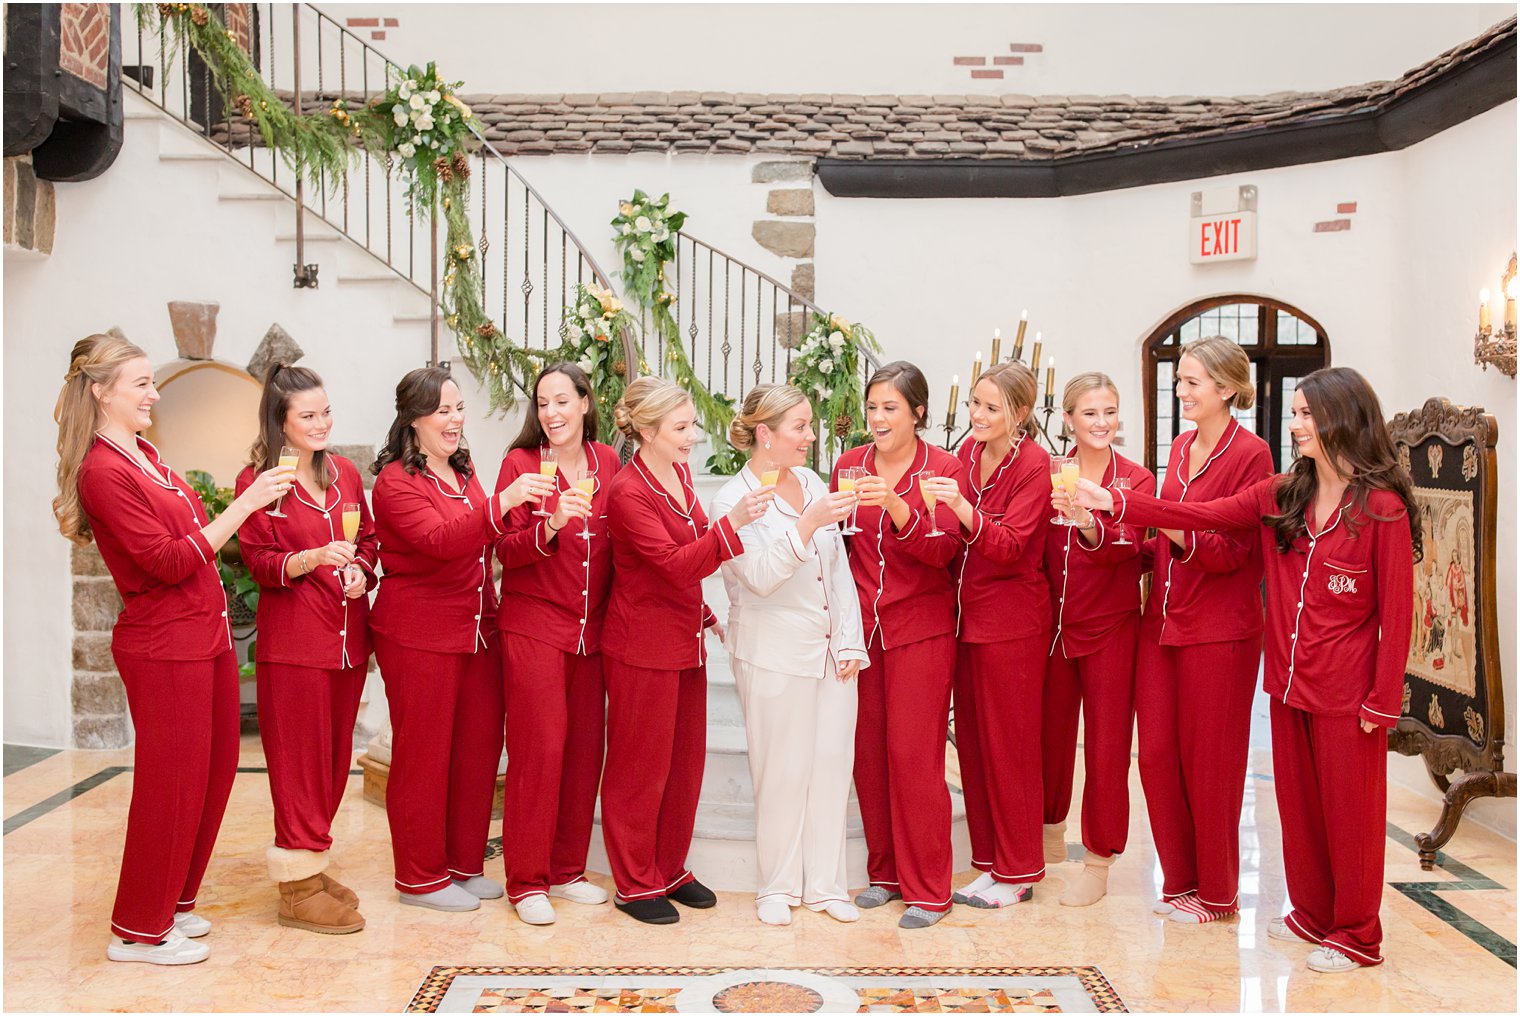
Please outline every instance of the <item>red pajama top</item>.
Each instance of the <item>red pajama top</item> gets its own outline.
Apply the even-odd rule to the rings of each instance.
[[[1411,635],[1413,588],[1412,537],[1404,505],[1396,494],[1382,489],[1368,494],[1365,514],[1354,509],[1350,492],[1319,533],[1313,531],[1312,505],[1306,514],[1310,535],[1301,535],[1286,554],[1277,551],[1275,530],[1263,517],[1279,512],[1275,494],[1279,478],[1273,477],[1231,497],[1199,504],[1172,504],[1142,495],[1116,493],[1115,520],[1171,528],[1211,526],[1249,535],[1253,528],[1265,563],[1266,601],[1265,690],[1288,706],[1324,715],[1352,715],[1387,728],[1395,726],[1400,715],[1404,675]]]
[[[113,651],[132,658],[187,661],[211,659],[233,648],[225,596],[213,550],[200,530],[209,522],[199,496],[163,462],[156,447],[139,436],[136,441],[152,467],[147,469],[124,448],[99,433],[78,468],[77,481],[80,500],[103,559],[125,604],[113,628]]]
[[[612,537],[614,570],[602,641],[603,654],[635,667],[672,671],[696,668],[706,662],[703,630],[717,619],[702,599],[701,580],[716,571],[723,561],[743,554],[743,545],[726,515],[710,525],[696,495],[689,468],[681,462],[674,465],[686,500],[684,508],[673,499],[644,463],[640,452],[612,478],[607,493],[608,528]]]
[[[917,473],[929,467],[939,475],[960,481],[962,466],[954,456],[920,439],[913,460],[893,490],[910,509],[910,517],[900,532],[883,506],[858,505],[856,525],[863,531],[847,537],[850,564],[860,602],[867,646],[878,640],[884,649],[892,649],[956,631],[956,590],[948,568],[961,544],[959,520],[944,502],[937,504],[933,519],[944,536],[926,537],[930,527]],[[835,463],[830,490],[837,491],[840,470],[860,466],[875,474],[876,449],[873,442],[844,452]]]
[[[1050,525],[1044,548],[1046,571],[1050,578],[1050,594],[1054,628],[1051,651],[1073,659],[1089,655],[1104,647],[1113,632],[1141,610],[1140,581],[1143,569],[1142,554],[1145,533],[1142,527],[1127,526],[1128,545],[1114,543],[1120,536],[1120,526],[1108,522],[1101,513],[1096,513],[1097,545],[1088,545],[1076,527]],[[1101,485],[1112,489],[1117,478],[1128,478],[1132,490],[1150,495],[1155,491],[1155,476],[1147,469],[1111,450]]]
[[[1142,634],[1164,645],[1175,646],[1242,640],[1259,636],[1263,628],[1261,595],[1262,561],[1258,540],[1237,531],[1200,531],[1185,533],[1186,547],[1181,547],[1159,532],[1151,542],[1155,574],[1142,621]],[[1166,501],[1195,503],[1233,495],[1274,473],[1267,443],[1231,418],[1212,454],[1196,475],[1189,475],[1188,455],[1198,431],[1189,431],[1172,444],[1167,471],[1159,496]]]
[[[378,563],[378,541],[358,470],[350,461],[334,454],[326,456],[333,481],[318,501],[297,482],[284,497],[280,510],[288,517],[275,518],[262,508],[245,521],[238,534],[243,561],[261,588],[257,612],[258,634],[255,645],[256,661],[338,670],[365,664],[371,652],[368,596],[350,598],[343,593],[341,571],[328,565],[291,579],[286,570],[290,557],[344,538],[342,522],[343,503],[358,503],[361,515],[356,562],[366,574],[368,588],[374,588]],[[240,495],[258,476],[250,466],[237,477],[236,490]]]
[[[974,508],[971,527],[961,527],[965,542],[952,567],[957,589],[959,641],[981,645],[1046,634],[1051,618],[1043,552],[1050,516],[1050,455],[1033,440],[1023,435],[981,485],[981,461],[986,444],[969,439],[958,449],[957,458],[963,470],[959,478],[961,492]]]
[[[563,652],[590,655],[600,651],[603,625],[612,579],[612,546],[608,531],[608,488],[620,465],[617,453],[608,445],[589,441],[584,445],[587,469],[594,474],[593,515],[588,520],[571,519],[555,537],[548,539],[548,519],[532,514],[541,507],[529,501],[510,510],[505,520],[506,535],[497,542],[497,554],[504,568],[500,597],[507,606],[498,612],[499,630],[530,636]],[[538,473],[541,459],[537,449],[521,448],[509,452],[503,460],[495,488],[498,494],[524,473]],[[557,490],[568,490],[573,481],[556,470]],[[546,498],[541,510],[555,511],[559,493]],[[584,539],[581,534],[589,530],[592,539]]]
[[[441,653],[472,653],[495,642],[497,602],[489,555],[495,542],[504,532],[495,499],[486,497],[474,473],[459,485],[457,493],[445,486],[429,468],[409,474],[398,460],[383,467],[371,491],[383,576],[371,615],[371,630],[403,646]]]

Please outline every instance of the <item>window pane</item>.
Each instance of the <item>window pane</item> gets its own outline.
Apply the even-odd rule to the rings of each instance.
[[[1310,324],[1284,311],[1277,311],[1277,341],[1279,345],[1315,345],[1318,341],[1317,335]]]

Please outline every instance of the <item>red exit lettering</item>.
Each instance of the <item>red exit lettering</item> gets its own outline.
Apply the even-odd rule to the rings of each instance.
[[[1234,218],[1212,222],[1201,223],[1200,257],[1208,257],[1239,253],[1239,230],[1241,219]]]

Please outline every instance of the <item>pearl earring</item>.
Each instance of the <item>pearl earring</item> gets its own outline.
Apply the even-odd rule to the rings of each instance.
[[[771,443],[768,441],[763,444],[764,449],[769,450],[771,447]]]

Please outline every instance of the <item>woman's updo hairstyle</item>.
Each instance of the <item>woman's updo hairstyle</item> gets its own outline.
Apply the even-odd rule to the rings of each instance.
[[[1032,413],[1037,394],[1037,382],[1033,369],[1021,361],[1014,360],[995,364],[987,368],[977,379],[989,381],[997,387],[1004,403],[1004,411],[1008,418],[1010,437],[1016,440],[1019,434],[1035,438],[1038,430]],[[1021,411],[1025,412],[1022,421],[1015,426],[1013,422]]]
[[[1250,373],[1250,359],[1236,342],[1222,336],[1210,336],[1181,346],[1181,355],[1191,356],[1200,362],[1218,387],[1234,389],[1235,395],[1226,403],[1232,409],[1249,410],[1254,404],[1256,392]]]
[[[784,416],[793,408],[807,399],[801,390],[789,384],[760,384],[751,389],[747,394],[738,412],[729,427],[728,440],[733,447],[742,451],[752,449],[756,442],[756,429],[763,424],[774,430],[779,427]]]
[[[657,430],[664,416],[692,399],[688,392],[673,382],[649,374],[638,378],[629,384],[614,408],[614,425],[628,440],[642,443],[642,430]]]

